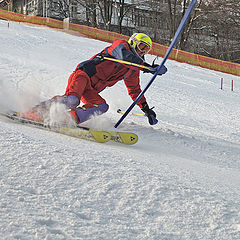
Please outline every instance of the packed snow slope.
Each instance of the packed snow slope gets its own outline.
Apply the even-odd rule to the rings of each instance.
[[[234,76],[168,60],[166,64],[168,71],[164,76],[158,76],[146,95],[149,105],[155,107],[159,123],[152,127],[144,117],[128,116],[120,126],[119,130],[136,132],[140,141],[134,146],[126,146],[111,142],[103,144],[86,141],[35,128],[14,123],[2,117],[0,121],[0,239],[14,239],[31,240],[38,239],[53,240],[62,239],[105,240],[135,239],[148,240],[194,240],[199,239],[240,240],[240,80]],[[0,95],[1,111],[8,109],[23,110],[55,95],[64,93],[68,77],[79,62],[86,60],[110,44],[95,40],[78,37],[45,28],[30,26],[11,22],[9,29],[6,21],[0,21]],[[122,81],[113,87],[105,90],[101,94],[111,106],[109,112],[97,119],[92,119],[87,124],[112,130],[120,115],[115,111],[119,108],[125,110],[132,102]],[[145,86],[153,75],[141,73],[141,86]],[[224,89],[220,90],[220,77],[224,77]],[[230,90],[230,81],[234,79],[234,92]],[[148,55],[146,59],[150,64],[155,56]],[[133,112],[141,112],[136,105]]]

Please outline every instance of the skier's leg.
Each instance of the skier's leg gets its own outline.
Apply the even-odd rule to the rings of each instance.
[[[80,123],[84,122],[88,120],[93,116],[96,115],[100,115],[108,111],[109,107],[109,105],[105,103],[97,105],[93,104],[92,106],[88,105],[88,108],[82,107],[83,108],[78,108],[72,112],[71,110],[71,114],[75,117],[74,113],[75,112],[78,118],[78,121],[76,122]]]
[[[43,121],[45,117],[49,114],[50,107],[51,107],[53,103],[61,103],[65,105],[67,109],[70,109],[75,108],[79,105],[80,101],[80,99],[86,87],[90,84],[90,80],[87,74],[80,70],[79,71],[73,72],[70,76],[68,80],[68,83],[65,94],[64,96],[56,96],[49,100],[42,102],[28,111],[21,114],[21,116],[22,116],[29,119],[39,121]]]
[[[85,122],[85,121],[89,120],[92,116],[96,115],[100,115],[108,111],[109,107],[109,106],[106,102],[95,90],[91,88],[92,89],[87,89],[85,90],[81,99],[81,100],[84,104],[83,107],[79,108],[76,109],[75,112],[79,120],[79,123]]]

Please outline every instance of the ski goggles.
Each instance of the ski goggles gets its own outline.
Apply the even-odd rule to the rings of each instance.
[[[140,49],[138,50],[144,53],[145,54],[146,54],[150,51],[150,47],[145,43],[144,42],[140,42],[137,44],[137,48]]]

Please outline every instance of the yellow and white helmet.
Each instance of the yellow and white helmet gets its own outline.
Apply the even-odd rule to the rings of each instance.
[[[143,33],[135,33],[129,38],[128,42],[130,46],[136,49],[138,49],[145,54],[147,54],[152,48],[152,42],[151,38],[147,35]]]

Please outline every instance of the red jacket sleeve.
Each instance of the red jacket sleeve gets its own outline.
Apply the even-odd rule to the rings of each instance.
[[[128,75],[124,80],[126,86],[128,90],[128,93],[131,97],[134,102],[135,100],[141,92],[140,81],[139,74],[140,76],[140,71],[138,70],[130,70]],[[137,104],[141,109],[142,107],[142,103],[146,102],[146,99],[143,95],[142,97]]]

